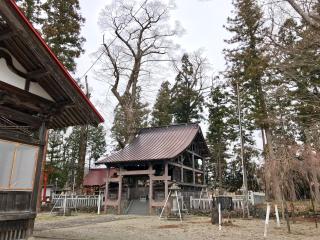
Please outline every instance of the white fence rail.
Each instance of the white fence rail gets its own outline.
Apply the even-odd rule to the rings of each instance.
[[[208,211],[212,209],[212,198],[193,198],[191,195],[190,200],[190,209],[193,210]],[[249,191],[249,203],[252,205],[260,204],[264,202],[265,200],[265,194],[263,193]],[[243,207],[244,195],[231,195],[233,204],[234,205],[234,209],[242,209]]]
[[[55,206],[55,208],[63,208],[65,203],[67,208],[76,208],[97,207],[98,205],[99,200],[100,202],[100,206],[102,206],[103,202],[103,197],[98,195],[66,195],[68,196],[62,195],[53,195],[52,198],[52,202]]]

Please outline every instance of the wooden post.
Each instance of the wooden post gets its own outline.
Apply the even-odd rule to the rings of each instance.
[[[268,202],[267,204],[266,217],[265,221],[264,236],[266,239],[267,235],[267,230],[269,222],[270,210],[270,205]]]
[[[202,159],[202,164],[203,170],[202,168],[203,172],[203,185],[206,185],[206,168],[205,164],[206,164],[203,158]]]
[[[219,199],[218,208],[219,222],[219,230],[223,229],[221,228],[222,222],[221,205],[220,201]]]
[[[97,214],[100,215],[100,211],[101,199],[101,194],[99,190],[99,194],[97,202]]]
[[[121,204],[122,188],[122,180],[123,176],[119,176],[119,181],[118,196],[118,214],[121,214]]]
[[[153,194],[153,183],[152,178],[153,174],[149,174],[149,215],[152,215],[152,210]],[[149,165],[149,170],[152,170],[152,164]]]
[[[184,159],[183,155],[180,156],[181,160],[180,162],[181,166],[181,181],[183,184],[184,180],[184,174],[183,167]]]
[[[280,227],[280,221],[278,207],[276,203],[275,205],[274,208],[275,206],[275,211],[276,219],[277,227]]]
[[[42,171],[42,167],[45,162],[46,147],[47,133],[46,126],[45,122],[43,122],[39,130],[39,136],[40,144],[37,158],[36,167],[36,172],[34,178],[33,193],[32,191],[31,207],[32,211],[36,212],[37,210],[38,201],[42,199],[38,198],[40,196],[41,198],[41,191]]]
[[[167,198],[168,194],[168,180],[165,180],[165,200]],[[166,160],[164,164],[165,164],[164,176],[167,177],[168,177],[168,163]]]
[[[109,183],[109,177],[110,169],[107,169],[106,178],[105,193],[105,197],[104,208],[104,212],[106,215],[107,211],[107,203],[108,199]]]
[[[164,165],[164,175],[166,178],[165,182],[164,180],[165,188],[165,199],[168,199],[169,194],[168,187],[168,179],[167,181],[168,173],[168,163],[166,160],[164,163],[165,167]],[[167,209],[171,207],[171,206],[168,207],[167,205],[166,212],[167,213],[168,213]]]
[[[192,166],[193,170],[193,184],[195,184],[195,162],[194,155],[192,152],[192,164],[193,168]]]

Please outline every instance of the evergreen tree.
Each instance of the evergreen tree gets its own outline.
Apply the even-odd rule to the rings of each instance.
[[[155,126],[163,126],[171,124],[172,120],[171,107],[171,95],[170,84],[167,80],[166,82],[162,83],[160,88],[158,92],[157,98],[152,112],[152,117],[153,117],[152,121],[152,125]]]
[[[64,138],[65,132],[63,131],[55,130],[51,130],[49,131],[50,141],[48,141],[46,160],[47,160],[46,167],[47,170],[49,174],[48,175],[48,181],[50,184],[54,184],[57,178],[59,185],[60,186],[64,184],[65,183],[60,184],[63,179],[59,176],[60,174],[59,173],[64,166],[63,165],[64,160],[65,160],[63,155],[64,147]]]
[[[231,39],[226,41],[230,46],[237,46],[224,50],[228,66],[225,74],[230,80],[236,94],[236,83],[238,82],[240,92],[246,92],[242,96],[241,102],[242,108],[247,108],[248,110],[247,114],[244,118],[252,120],[256,127],[263,128],[267,113],[265,103],[265,98],[263,92],[263,78],[268,64],[267,59],[265,56],[264,47],[262,12],[256,2],[252,0],[236,0],[234,3],[236,16],[233,18],[228,18],[228,24],[225,28],[234,35]]]
[[[84,165],[80,161],[82,156],[80,144],[85,144],[86,160],[88,160],[89,164],[99,159],[105,152],[106,145],[105,136],[106,133],[102,124],[96,127],[92,126],[87,126],[84,142],[82,142],[81,137],[81,133],[82,135],[84,130],[82,126],[77,126],[73,127],[70,134],[66,140],[66,161],[68,166],[69,172],[69,177],[68,181],[69,185],[73,185],[74,180],[75,182],[75,188],[78,189],[80,188],[83,181],[84,173]]]
[[[88,134],[87,149],[87,153],[89,161],[89,166],[96,161],[102,156],[105,154],[106,148],[106,139],[105,141],[106,132],[102,124],[97,127],[89,126],[88,129]]]
[[[20,8],[31,23],[35,24],[39,24],[40,20],[41,5],[41,1],[39,0],[16,0],[17,3]]]
[[[128,139],[131,134],[131,129],[128,128],[128,121],[131,121],[131,119],[126,118],[125,114],[120,105],[118,105],[115,109],[114,114],[115,112],[115,115],[113,125],[111,129],[112,136],[117,142],[117,149],[120,149],[125,147],[126,146],[122,144],[127,142],[126,139]],[[133,113],[134,119],[133,117],[134,124],[136,127],[135,132],[137,132],[139,128],[147,127],[148,125],[148,119],[149,111],[147,108],[148,104],[144,103],[141,102],[141,98],[140,93],[141,93],[141,89],[142,88],[138,87],[138,91],[135,104],[134,103],[133,109]]]
[[[58,58],[64,65],[68,70],[74,72],[76,67],[75,59],[79,57],[84,51],[82,46],[85,39],[80,35],[81,27],[85,20],[80,13],[80,6],[78,0],[47,0],[42,6],[46,16],[42,23],[42,34],[45,40]]]
[[[273,148],[271,120],[269,114],[266,101],[266,81],[269,79],[265,76],[269,61],[267,57],[266,50],[264,43],[264,33],[262,12],[256,1],[250,0],[237,0],[233,2],[235,9],[235,16],[232,18],[228,18],[228,22],[226,29],[234,35],[231,39],[226,41],[231,47],[223,52],[228,63],[225,75],[230,81],[232,88],[234,99],[239,91],[241,98],[240,104],[242,117],[242,124],[245,131],[243,135],[244,149],[244,157],[245,165],[254,164],[253,160],[257,154],[254,147],[255,142],[252,136],[254,130],[259,129],[263,132],[262,137],[264,144],[264,150],[269,161],[276,161]],[[279,182],[279,177],[278,173],[273,173],[272,178],[273,196],[279,199],[281,196]],[[238,144],[233,152],[238,153],[235,161],[239,161],[239,150],[240,146]],[[271,179],[268,179],[268,193],[271,186]],[[249,184],[250,173],[250,169],[248,166],[247,172]],[[265,176],[272,176],[269,173]]]
[[[228,153],[228,146],[235,137],[233,133],[233,125],[231,121],[234,119],[233,114],[230,107],[229,95],[226,90],[226,86],[221,86],[219,85],[215,87],[212,87],[210,95],[210,101],[207,105],[209,113],[208,122],[209,126],[208,127],[207,140],[209,145],[211,156],[210,163],[206,165],[209,166],[208,171],[212,173],[209,182],[215,187],[224,188],[226,183],[225,181],[227,172],[227,161],[230,157]],[[213,165],[215,167],[209,167]]]
[[[81,126],[73,126],[71,132],[69,135],[66,139],[66,151],[65,158],[66,164],[69,174],[68,173],[67,185],[76,188],[81,184],[83,177],[83,169],[82,165],[78,164],[81,156],[80,155],[80,144]]]
[[[172,111],[175,123],[188,123],[200,120],[203,109],[204,97],[203,99],[201,85],[199,89],[200,79],[196,75],[196,67],[191,62],[188,55],[184,54],[181,60],[181,69],[176,76],[175,83],[172,89]]]

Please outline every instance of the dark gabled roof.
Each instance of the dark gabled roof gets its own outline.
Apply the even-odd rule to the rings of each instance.
[[[82,91],[76,82],[65,68],[60,62],[45,42],[40,35],[22,13],[13,0],[0,0],[0,47],[3,47],[11,53],[27,71],[27,74],[38,76],[36,80],[39,84],[50,96],[54,101],[49,103],[48,109],[57,109],[57,114],[51,118],[48,128],[59,128],[72,125],[95,124],[105,121],[90,101]],[[35,116],[40,113],[35,111],[29,113]]]
[[[197,136],[203,144],[203,151],[204,155],[207,155],[208,149],[202,134],[201,129],[198,124],[182,124],[180,125],[174,125],[162,127],[146,128],[140,130],[132,142],[123,149],[97,162],[97,164],[106,163],[114,163],[140,161],[170,159],[174,158],[187,149]]]

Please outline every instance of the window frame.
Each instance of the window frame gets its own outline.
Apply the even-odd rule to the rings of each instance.
[[[0,184],[0,191],[27,191],[32,192],[34,188],[34,186],[36,171],[38,159],[39,151],[39,146],[13,141],[2,139],[0,139],[0,143],[2,142],[9,143],[14,145],[14,150],[11,162],[11,165],[8,167],[11,169],[9,174],[9,182],[8,186],[1,186]],[[35,150],[34,152],[34,156],[33,163],[34,163],[32,175],[31,183],[30,187],[26,188],[16,187],[12,187],[12,182],[14,179],[16,171],[17,151],[18,151],[20,146],[26,146],[31,148]]]

